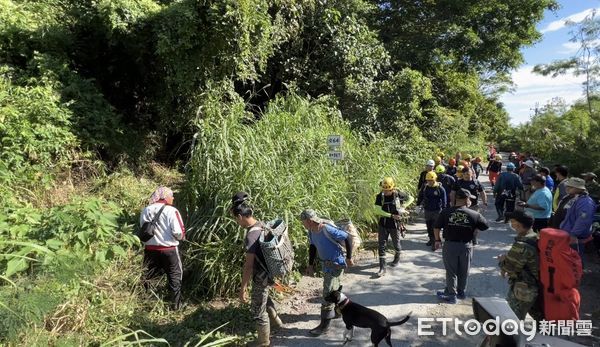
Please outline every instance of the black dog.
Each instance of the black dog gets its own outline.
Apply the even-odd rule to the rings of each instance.
[[[337,309],[341,314],[347,330],[344,333],[345,343],[352,340],[353,337],[354,327],[371,328],[371,340],[374,346],[378,346],[384,338],[389,346],[392,346],[391,341],[391,326],[401,325],[408,321],[412,312],[400,321],[396,322],[389,322],[387,318],[378,312],[356,303],[352,302],[341,292],[342,286],[337,290],[330,292],[325,299],[328,302],[335,303]]]

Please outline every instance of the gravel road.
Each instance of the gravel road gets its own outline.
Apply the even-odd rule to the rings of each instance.
[[[480,233],[479,244],[475,247],[467,291],[467,298],[454,305],[440,303],[435,294],[437,290],[443,289],[445,276],[441,255],[441,251],[433,252],[426,247],[427,235],[425,225],[422,218],[417,218],[414,224],[406,225],[409,231],[402,243],[403,251],[400,265],[395,268],[389,268],[386,276],[382,278],[375,277],[378,268],[376,254],[365,250],[359,263],[346,273],[342,281],[345,293],[353,301],[379,311],[391,320],[399,320],[412,310],[412,317],[406,324],[392,328],[392,341],[395,346],[475,346],[482,336],[457,335],[450,324],[447,336],[442,336],[442,323],[432,323],[433,336],[417,336],[417,318],[422,317],[434,318],[449,317],[457,317],[464,321],[472,318],[471,297],[479,296],[492,297],[504,297],[508,288],[506,280],[500,277],[498,269],[496,256],[507,251],[512,243],[514,235],[508,228],[506,224],[493,222],[496,216],[487,175],[481,175],[480,180],[486,189],[489,205],[483,213],[490,223],[490,229]],[[317,338],[309,336],[308,331],[316,326],[319,322],[321,279],[304,277],[299,284],[299,294],[281,305],[280,312],[289,329],[274,337],[272,346],[341,346],[343,342],[342,334],[345,328],[341,319],[334,320],[329,333]],[[370,330],[356,327],[353,341],[349,342],[345,346],[370,346]],[[393,256],[390,252],[387,257],[390,261]]]

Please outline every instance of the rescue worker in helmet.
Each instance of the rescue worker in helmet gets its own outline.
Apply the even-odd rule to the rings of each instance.
[[[404,227],[401,221],[403,215],[408,214],[406,209],[415,199],[408,194],[397,189],[394,181],[392,177],[385,177],[380,184],[381,192],[375,197],[374,214],[379,216],[378,231],[378,240],[379,270],[376,276],[381,277],[386,274],[386,243],[391,235],[392,243],[395,252],[394,259],[389,265],[393,267],[397,266],[399,262],[401,249],[400,237]]]
[[[418,191],[420,191],[425,184],[425,175],[429,172],[433,171],[435,166],[435,161],[431,159],[426,162],[424,171],[421,172],[418,183],[417,190]]]
[[[423,206],[429,241],[425,245],[431,247],[435,251],[433,247],[435,239],[434,234],[434,225],[439,215],[440,211],[446,207],[447,203],[447,196],[446,191],[442,185],[437,180],[437,174],[434,172],[428,172],[426,176],[426,184],[419,193],[417,204],[419,206]]]

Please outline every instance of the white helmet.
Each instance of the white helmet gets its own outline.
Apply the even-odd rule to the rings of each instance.
[[[435,161],[431,159],[426,162],[426,166],[429,166],[434,167],[435,165]]]

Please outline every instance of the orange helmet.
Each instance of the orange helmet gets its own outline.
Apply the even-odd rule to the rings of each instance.
[[[466,160],[463,160],[461,163],[463,167],[470,167],[470,162]]]

